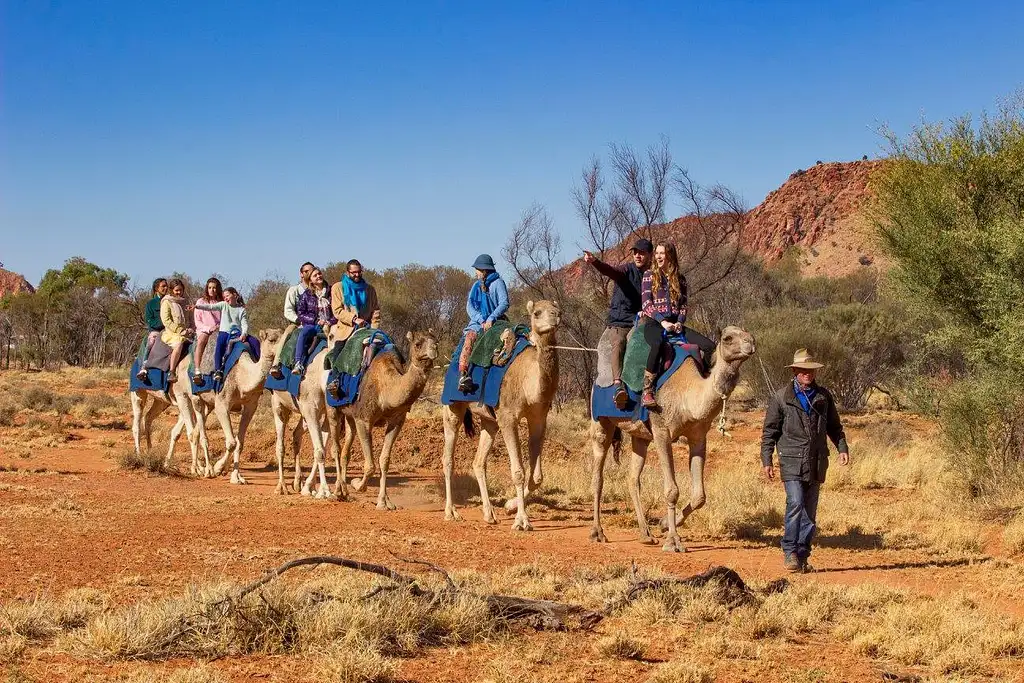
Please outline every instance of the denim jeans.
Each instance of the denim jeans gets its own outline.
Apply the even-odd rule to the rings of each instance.
[[[302,325],[299,331],[294,356],[295,364],[306,363],[311,344],[320,329],[317,325]]]
[[[786,505],[784,520],[784,531],[781,543],[783,552],[787,555],[792,554],[805,561],[811,553],[811,542],[816,531],[816,514],[821,486],[819,482],[785,481]]]

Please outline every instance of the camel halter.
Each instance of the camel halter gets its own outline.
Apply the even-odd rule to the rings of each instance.
[[[717,426],[717,430],[724,438],[731,438],[731,434],[726,429],[726,422],[727,424],[726,413],[727,401],[728,397],[725,393],[721,395],[722,403],[722,410],[721,410]]]

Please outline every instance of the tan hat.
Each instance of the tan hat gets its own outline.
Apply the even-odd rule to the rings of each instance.
[[[787,366],[789,368],[813,370],[823,368],[824,364],[817,362],[807,348],[799,348],[794,354],[793,363]]]

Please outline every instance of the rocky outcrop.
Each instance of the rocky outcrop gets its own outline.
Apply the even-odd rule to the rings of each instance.
[[[9,294],[24,293],[22,292],[34,293],[35,289],[22,275],[4,269],[0,269],[0,298]]]

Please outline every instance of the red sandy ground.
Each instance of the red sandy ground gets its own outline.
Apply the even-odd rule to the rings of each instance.
[[[55,500],[68,495],[80,509],[6,515],[0,528],[0,599],[44,593],[59,595],[73,587],[91,586],[110,592],[120,602],[174,593],[190,583],[219,578],[250,579],[265,569],[298,556],[323,553],[394,565],[390,550],[447,566],[489,570],[527,562],[562,571],[634,561],[678,575],[695,574],[714,564],[732,567],[751,580],[783,576],[778,548],[747,542],[690,542],[686,554],[671,554],[637,543],[631,528],[607,527],[610,544],[589,543],[590,506],[555,511],[536,505],[531,511],[535,533],[511,533],[509,518],[492,527],[482,522],[478,507],[460,506],[466,522],[444,522],[439,467],[430,467],[440,450],[439,426],[432,420],[409,420],[393,462],[392,497],[401,509],[388,513],[375,510],[376,480],[351,502],[325,502],[297,496],[275,496],[276,472],[261,463],[273,458],[272,440],[253,439],[246,451],[257,451],[260,462],[243,463],[249,486],[231,486],[225,478],[207,481],[118,471],[110,441],[120,449],[129,446],[132,434],[117,420],[103,428],[72,429],[75,439],[56,449],[39,449],[26,458],[0,452],[0,484],[16,485],[0,493],[3,509],[45,509]],[[988,589],[984,564],[948,563],[917,551],[822,548],[814,556],[820,572],[793,580],[844,583],[877,582],[931,594]],[[783,659],[729,660],[718,680],[878,680],[881,668],[843,645],[813,636],[789,642]],[[552,664],[532,664],[531,678],[563,681],[645,680],[655,664],[610,661],[593,654],[594,635],[528,633],[516,642],[557,653]],[[498,654],[497,645],[483,644],[456,649],[431,649],[402,662],[401,675],[408,680],[478,680]],[[293,657],[241,657],[214,663],[233,680],[303,680],[310,674],[311,658]],[[81,680],[85,673],[115,673],[139,664],[97,664],[44,653],[20,665],[30,680]],[[653,661],[671,659],[672,642],[661,643],[651,632],[648,655]],[[736,442],[757,439],[755,414],[732,430]],[[457,469],[468,474],[472,455],[464,438],[458,454]],[[1024,617],[1020,602],[1000,599],[996,607]],[[170,421],[166,416],[158,425],[156,440],[161,449]],[[475,491],[475,480],[463,477],[459,489],[464,493]],[[491,470],[508,467],[502,454],[492,457]],[[224,447],[219,432],[212,433],[212,450]],[[182,439],[177,458],[182,463],[187,450]],[[182,666],[189,662],[171,662],[154,667]]]

